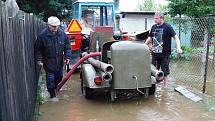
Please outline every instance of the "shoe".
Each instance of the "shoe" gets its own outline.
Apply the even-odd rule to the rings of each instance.
[[[51,100],[49,101],[54,102],[58,102],[59,100],[59,98],[55,97],[49,99]]]

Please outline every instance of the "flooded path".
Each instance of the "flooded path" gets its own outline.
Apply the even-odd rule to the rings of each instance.
[[[153,96],[148,97],[150,98],[137,97],[132,99],[126,100],[119,100],[115,102],[108,102],[102,95],[96,99],[92,100],[86,100],[81,94],[79,75],[77,73],[67,84],[66,90],[61,91],[59,95],[60,97],[60,101],[55,103],[53,102],[47,102],[40,107],[40,111],[43,113],[39,120],[40,121],[215,121],[215,112],[209,112],[205,105],[202,103],[195,103],[187,99],[178,93],[173,90],[176,85],[176,81],[172,80],[168,84],[168,88],[164,89],[162,93],[163,93],[160,101]]]

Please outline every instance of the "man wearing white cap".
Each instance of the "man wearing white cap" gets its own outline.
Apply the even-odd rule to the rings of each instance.
[[[58,98],[56,98],[55,89],[56,87],[62,79],[63,75],[63,68],[64,62],[69,65],[71,54],[71,50],[68,38],[66,34],[60,29],[59,30],[60,20],[56,17],[52,16],[48,18],[47,26],[39,35],[35,44],[35,58],[37,62],[37,64],[45,69],[46,73],[47,88],[50,95],[51,101],[58,101]]]

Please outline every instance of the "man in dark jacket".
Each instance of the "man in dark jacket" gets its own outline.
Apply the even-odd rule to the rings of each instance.
[[[68,65],[70,60],[71,54],[71,50],[68,38],[66,34],[60,29],[59,30],[60,21],[57,17],[53,17],[53,16],[48,18],[48,25],[39,35],[35,44],[35,57],[38,65],[44,68],[46,72],[47,87],[49,94],[50,92],[50,97],[52,101],[58,101],[58,98],[56,98],[55,90],[54,90],[59,83],[62,79],[63,75],[63,68],[64,62]]]

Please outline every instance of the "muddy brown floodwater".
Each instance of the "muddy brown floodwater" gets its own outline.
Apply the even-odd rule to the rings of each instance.
[[[202,103],[196,103],[189,100],[173,90],[176,85],[176,81],[172,79],[168,84],[167,88],[163,90],[161,100],[156,99],[155,96],[150,96],[149,98],[139,97],[134,98],[125,100],[118,100],[115,102],[110,102],[101,96],[93,100],[87,100],[82,96],[80,86],[80,82],[79,75],[75,73],[66,85],[66,90],[61,91],[59,95],[60,101],[55,103],[53,102],[47,102],[40,107],[40,111],[43,113],[39,120],[40,121],[215,121],[215,112],[208,112],[206,106]]]

